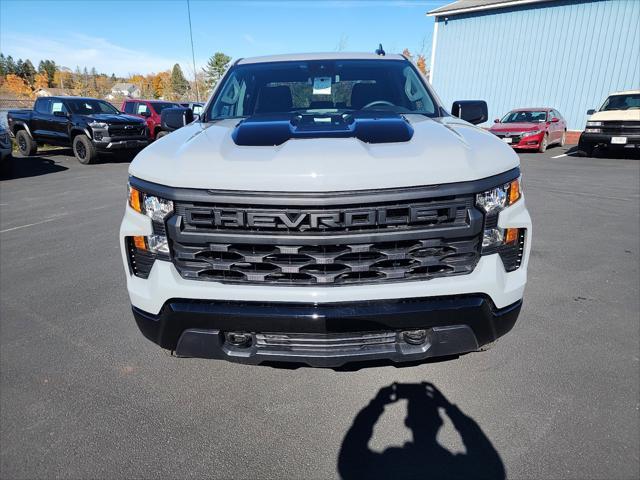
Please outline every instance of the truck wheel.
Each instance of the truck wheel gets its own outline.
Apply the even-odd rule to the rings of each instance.
[[[34,155],[37,153],[37,144],[28,133],[24,130],[19,130],[16,135],[16,139],[19,150],[21,155],[26,157]]]
[[[578,147],[578,153],[580,156],[587,157],[592,157],[593,155],[594,150],[594,146],[595,145],[582,142],[579,142]]]
[[[90,164],[95,162],[97,158],[97,151],[91,141],[85,134],[80,134],[73,138],[73,151],[75,156],[80,163],[85,164]]]
[[[549,135],[545,134],[539,146],[538,152],[543,153],[546,151],[548,144],[548,136]]]
[[[168,135],[169,132],[165,131],[160,131],[156,134],[155,139],[157,140],[167,135]]]

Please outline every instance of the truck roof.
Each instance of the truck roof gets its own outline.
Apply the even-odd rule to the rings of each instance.
[[[107,101],[97,98],[93,97],[75,96],[41,96],[43,97],[38,97],[37,96],[36,101],[40,99],[48,99],[69,100],[94,100]]]
[[[609,95],[623,95],[636,94],[640,94],[640,90],[626,90],[628,91],[624,91],[614,92]]]
[[[327,52],[325,53],[308,53],[288,54],[261,56],[240,59],[237,63],[239,65],[261,63],[296,61],[323,60],[378,60],[382,61],[387,60],[406,60],[401,54],[388,54],[381,56],[374,53],[358,52],[360,53],[346,52]]]
[[[138,102],[159,103],[169,103],[178,104],[181,102],[172,101],[168,100],[154,99],[132,98],[126,98],[122,101],[127,102]]]

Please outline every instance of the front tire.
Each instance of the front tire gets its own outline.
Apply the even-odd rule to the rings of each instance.
[[[97,159],[97,151],[95,147],[89,138],[85,134],[81,134],[74,137],[73,142],[73,151],[76,158],[80,163],[85,165],[94,163]]]
[[[16,140],[20,154],[25,157],[34,156],[37,152],[37,144],[27,132],[26,130],[19,130],[16,135]]]
[[[546,152],[548,145],[548,136],[549,135],[545,134],[539,146],[538,152],[542,153]]]
[[[594,144],[590,144],[583,142],[579,142],[578,147],[578,151],[580,156],[587,157],[592,157],[594,152],[595,146]]]

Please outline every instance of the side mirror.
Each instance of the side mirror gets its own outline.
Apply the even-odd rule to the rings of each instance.
[[[451,110],[452,115],[473,124],[478,124],[486,122],[488,118],[488,109],[486,101],[476,100],[466,100],[464,101],[454,101]]]
[[[167,131],[174,131],[194,121],[193,111],[190,108],[175,107],[171,108],[165,108],[161,113],[161,124],[163,129]]]
[[[52,113],[54,114],[53,115],[57,117],[67,117],[67,113],[63,111],[56,111]]]
[[[589,115],[589,116],[594,114],[597,111],[594,109],[590,109],[587,111],[587,115]]]
[[[139,115],[140,115],[144,117],[149,117],[151,116],[151,112],[147,110],[147,111],[140,112]]]
[[[494,119],[494,123],[500,123],[500,119]]]
[[[559,118],[555,117],[554,116],[551,120],[552,123],[557,123],[559,122]]]

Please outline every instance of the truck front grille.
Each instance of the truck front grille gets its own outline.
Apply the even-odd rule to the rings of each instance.
[[[471,273],[479,260],[484,216],[474,205],[475,194],[452,195],[435,187],[405,190],[356,192],[352,194],[319,195],[285,194],[281,197],[262,199],[240,194],[234,203],[234,193],[222,192],[216,200],[216,193],[189,192],[190,196],[199,195],[197,201],[174,200],[174,215],[167,220],[166,227],[173,263],[182,277],[191,280],[257,285],[324,286],[421,280]]]
[[[367,243],[350,243],[330,245],[288,245],[211,243],[206,245],[190,245],[173,242],[174,264],[185,279],[264,284],[310,285],[342,284],[406,280],[423,280],[442,276],[471,273],[479,258],[479,237],[449,241],[441,238]]]
[[[111,137],[135,137],[144,136],[145,132],[145,126],[133,125],[110,125],[108,128],[110,138]]]
[[[603,121],[601,129],[603,134],[615,136],[640,135],[640,121]]]

